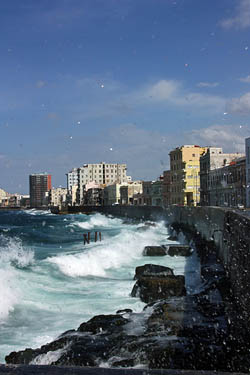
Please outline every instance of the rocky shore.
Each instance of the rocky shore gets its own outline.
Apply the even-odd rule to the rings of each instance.
[[[201,272],[202,284],[199,292],[192,295],[186,293],[185,284],[185,277],[181,275],[175,275],[171,268],[146,263],[135,270],[135,284],[131,293],[131,297],[138,297],[147,304],[141,313],[135,313],[129,309],[121,310],[112,315],[99,315],[81,324],[78,328],[65,332],[54,341],[36,349],[27,349],[17,352],[13,352],[6,356],[6,364],[47,364],[65,366],[105,366],[125,368],[139,366],[155,369],[171,369],[233,371],[249,372],[250,365],[249,346],[249,338],[241,331],[240,315],[237,311],[237,304],[233,300],[229,283],[223,265],[217,260],[213,242],[204,242],[198,235],[193,242],[192,248],[188,245],[158,246],[147,246],[144,250],[145,260],[148,255],[157,257],[162,256],[191,256],[193,249],[199,254],[201,262]],[[177,238],[178,232],[173,232],[171,239]]]

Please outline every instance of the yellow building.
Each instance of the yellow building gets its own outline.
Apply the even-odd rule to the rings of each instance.
[[[204,154],[207,150],[207,147],[202,147],[195,145],[185,145],[175,149],[170,152],[170,170],[171,186],[171,204],[188,205],[195,205],[199,204],[200,200],[200,178],[199,174],[200,170],[200,156]]]

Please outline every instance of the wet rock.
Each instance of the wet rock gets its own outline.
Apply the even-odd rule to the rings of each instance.
[[[173,296],[182,296],[186,294],[185,285],[185,278],[181,275],[177,276],[171,275],[172,276],[160,277],[140,277],[137,281],[132,290],[131,295],[133,297],[139,297],[143,302],[147,303],[159,300],[160,299],[167,298]]]
[[[161,246],[146,246],[143,251],[143,255],[146,256],[164,256],[166,255],[166,251],[165,247]]]
[[[94,334],[98,333],[102,333],[104,331],[113,332],[120,328],[120,326],[121,326],[128,322],[128,320],[124,318],[120,315],[99,315],[94,317],[87,322],[80,325],[78,329],[79,332],[90,332]]]
[[[113,367],[124,367],[122,368],[134,367],[135,363],[135,359],[131,358],[127,358],[129,359],[123,359],[112,362],[111,365]]]
[[[174,275],[173,271],[174,270],[168,267],[152,264],[144,264],[146,265],[136,267],[136,269],[134,279],[135,280],[143,276],[148,277],[161,277]]]
[[[172,256],[182,256],[187,257],[191,255],[193,251],[189,245],[173,244],[171,245],[165,245],[164,247],[166,250],[167,255]]]

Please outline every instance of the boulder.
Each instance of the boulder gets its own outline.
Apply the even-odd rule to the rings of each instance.
[[[174,270],[168,267],[152,264],[144,264],[146,265],[136,267],[134,279],[135,280],[139,279],[141,277],[161,277],[174,275],[173,271]]]
[[[182,256],[187,257],[191,255],[193,251],[191,247],[188,245],[176,244],[172,244],[170,245],[165,245],[164,247],[167,254],[167,255],[172,256]]]
[[[160,277],[150,277],[144,276],[139,278],[133,288],[131,295],[133,297],[139,297],[143,302],[148,303],[162,299],[174,296],[182,296],[186,294],[185,285],[185,277],[181,275],[177,276],[171,275],[170,276]]]
[[[104,331],[111,331],[113,332],[129,321],[122,316],[118,314],[116,315],[99,315],[94,317],[87,322],[82,323],[79,327],[78,330],[80,332],[89,332],[93,334],[101,333]]]
[[[166,250],[164,246],[146,246],[145,248],[144,246],[143,255],[146,256],[165,256],[166,254]]]

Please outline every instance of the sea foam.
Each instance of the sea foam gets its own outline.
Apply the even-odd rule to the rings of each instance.
[[[84,251],[77,254],[68,254],[51,257],[46,260],[51,263],[56,264],[59,268],[61,272],[68,276],[74,277],[85,276],[89,275],[103,277],[107,276],[107,270],[117,269],[130,263],[132,259],[137,259],[141,257],[145,245],[157,245],[159,242],[159,228],[155,228],[149,228],[146,232],[142,233],[138,231],[132,230],[124,229],[117,235],[108,239],[93,245],[91,244],[86,246]]]

